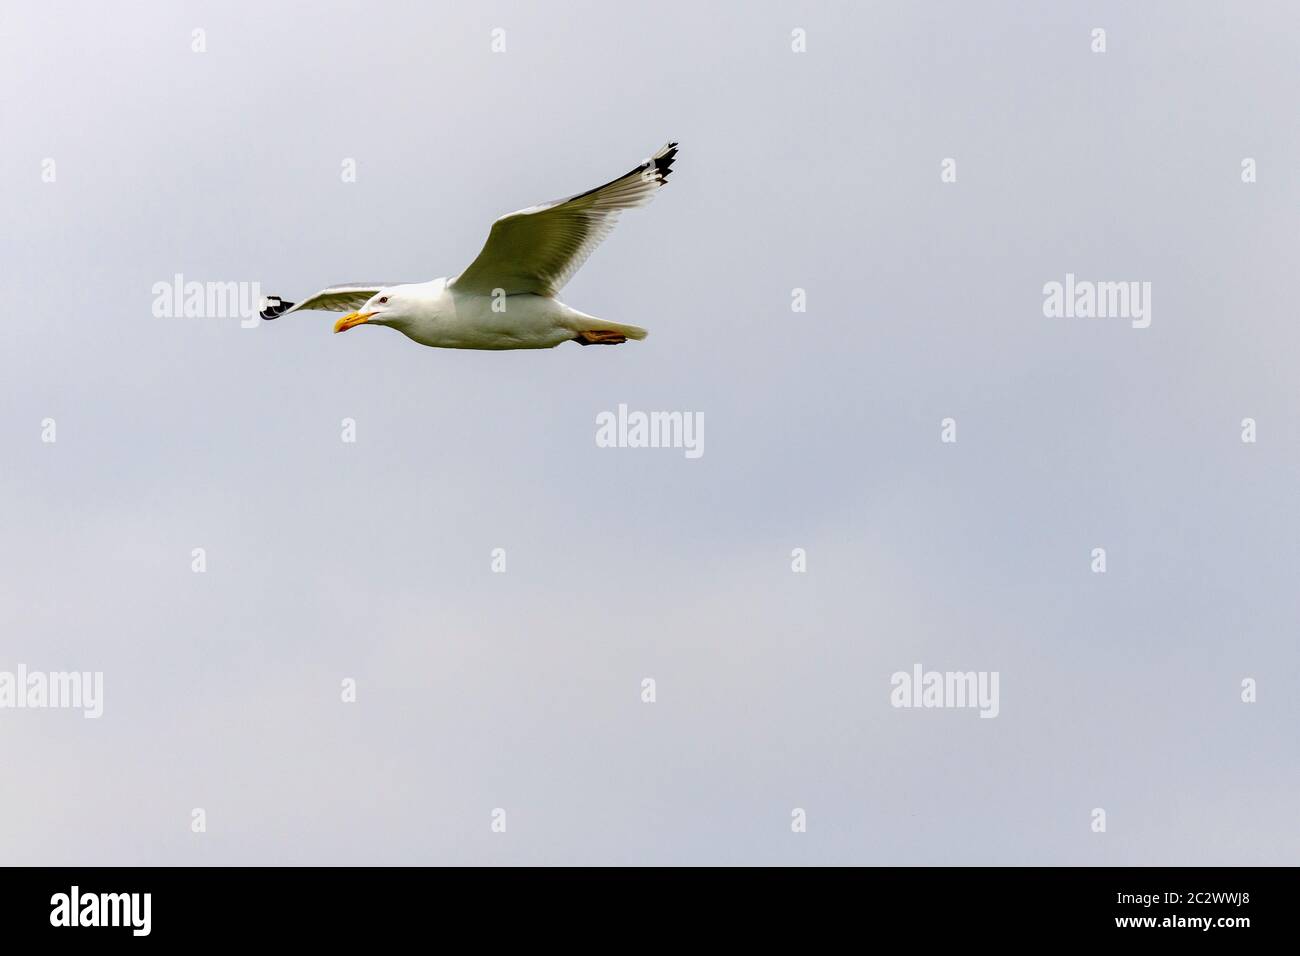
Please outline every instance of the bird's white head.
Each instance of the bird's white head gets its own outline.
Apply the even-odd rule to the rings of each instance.
[[[384,325],[398,325],[406,315],[410,304],[399,287],[391,287],[380,290],[373,296],[357,311],[348,314],[339,319],[334,326],[334,333],[342,332],[363,324]]]

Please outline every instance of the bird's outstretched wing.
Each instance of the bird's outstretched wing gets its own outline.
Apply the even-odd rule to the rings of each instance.
[[[645,205],[670,174],[678,144],[670,142],[651,158],[624,175],[604,185],[572,197],[521,210],[501,217],[494,223],[486,243],[476,259],[451,283],[456,290],[488,295],[501,288],[505,294],[528,293],[555,296],[613,228],[622,210]]]
[[[300,303],[287,302],[276,296],[267,296],[267,308],[259,313],[261,318],[268,321],[293,312],[304,310],[318,310],[342,312],[348,312],[356,310],[382,289],[401,283],[366,282],[368,283],[348,283],[332,286],[316,293]]]

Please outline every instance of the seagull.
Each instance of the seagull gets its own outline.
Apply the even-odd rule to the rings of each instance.
[[[617,179],[577,195],[510,213],[494,221],[481,253],[460,275],[418,283],[357,282],[331,286],[296,304],[269,295],[260,317],[267,321],[302,310],[347,312],[334,326],[335,334],[366,324],[392,327],[417,343],[430,347],[493,350],[553,348],[568,340],[583,345],[612,345],[646,338],[644,329],[591,316],[560,302],[557,294],[613,228],[622,210],[646,205],[670,175],[678,144],[671,141],[646,161]]]

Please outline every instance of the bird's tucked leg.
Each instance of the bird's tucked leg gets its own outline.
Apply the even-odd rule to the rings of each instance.
[[[608,345],[621,344],[627,341],[626,336],[619,332],[600,330],[590,330],[577,333],[576,340],[580,345],[604,344]]]

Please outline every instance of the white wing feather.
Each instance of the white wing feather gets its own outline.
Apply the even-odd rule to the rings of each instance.
[[[497,219],[479,256],[450,284],[459,291],[490,295],[500,288],[506,294],[556,295],[605,237],[611,232],[622,210],[646,205],[666,180],[677,151],[677,143],[669,143],[655,155],[626,174],[602,186],[568,198],[514,212]]]
[[[369,283],[346,283],[329,287],[316,293],[300,303],[283,302],[279,297],[273,296],[268,297],[268,307],[259,314],[264,320],[271,320],[297,311],[308,310],[319,310],[339,312],[348,312],[356,310],[382,289],[401,283],[367,282]]]

